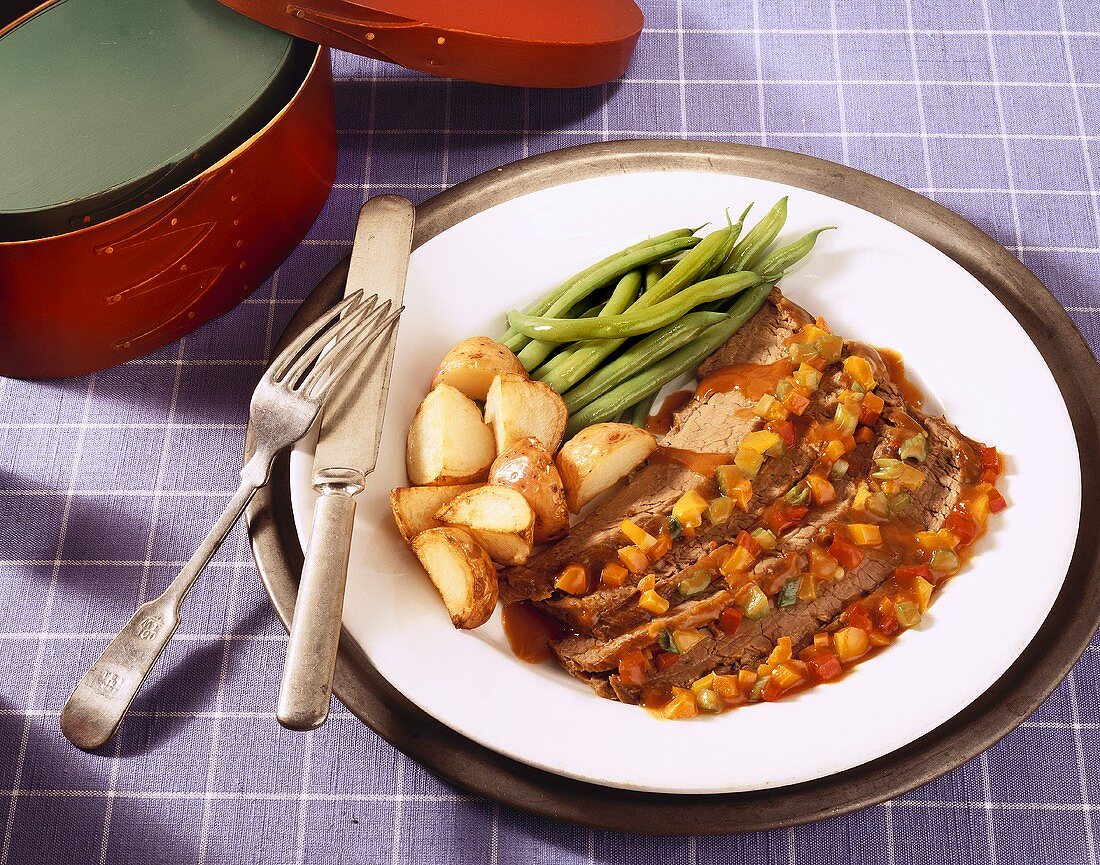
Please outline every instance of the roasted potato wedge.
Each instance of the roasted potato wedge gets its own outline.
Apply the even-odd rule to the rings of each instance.
[[[497,457],[488,471],[490,485],[513,488],[524,497],[534,513],[534,543],[539,544],[557,540],[565,535],[569,526],[569,516],[562,479],[551,455],[533,436],[517,442]]]
[[[493,560],[504,565],[522,564],[526,561],[531,551],[535,518],[532,508],[518,491],[508,487],[483,486],[459,496],[441,508],[436,517],[442,524],[466,529],[486,549]]]
[[[536,438],[551,453],[556,452],[564,434],[568,418],[568,411],[562,398],[546,384],[528,379],[524,376],[505,371],[495,377],[487,393],[485,405],[485,418],[492,428],[498,453],[502,453],[518,441],[531,437]]]
[[[485,336],[476,336],[464,340],[451,349],[443,359],[433,378],[433,387],[443,382],[455,387],[471,399],[483,402],[494,378],[501,372],[509,372],[527,378],[524,367],[512,352],[502,344]]]
[[[564,483],[566,500],[571,511],[578,512],[591,500],[612,486],[645,460],[657,447],[656,439],[651,433],[629,424],[619,423],[599,423],[583,429],[564,446],[557,457],[557,464]]]
[[[456,388],[444,383],[434,388],[420,404],[408,432],[406,458],[407,474],[412,485],[451,485],[484,480],[495,455],[493,435],[484,422],[477,406]]]
[[[455,628],[471,629],[482,625],[490,618],[498,598],[498,577],[488,554],[465,530],[449,527],[424,530],[413,539],[412,547],[441,596]]]
[[[441,523],[434,516],[445,505],[458,496],[477,488],[478,484],[406,487],[393,489],[390,494],[391,509],[398,529],[407,543],[411,543],[414,537],[427,529],[440,527]]]

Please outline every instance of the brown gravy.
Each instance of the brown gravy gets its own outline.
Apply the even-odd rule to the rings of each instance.
[[[554,660],[553,644],[564,636],[564,628],[552,619],[540,612],[529,601],[503,605],[501,616],[502,626],[513,653],[516,657],[529,663],[539,663]]]
[[[756,401],[765,394],[774,392],[780,380],[792,373],[794,367],[790,360],[785,358],[770,364],[739,363],[720,368],[702,379],[697,387],[696,394],[700,399],[705,399],[716,393],[727,393],[735,390],[741,392],[748,400]]]
[[[647,431],[659,436],[668,433],[672,428],[675,414],[690,402],[695,396],[695,391],[681,390],[668,395],[663,401],[657,413],[648,418],[645,427]]]

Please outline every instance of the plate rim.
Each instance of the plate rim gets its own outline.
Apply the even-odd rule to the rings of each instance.
[[[471,741],[414,706],[377,672],[355,640],[344,630],[333,688],[347,708],[380,736],[446,780],[478,794],[530,812],[599,828],[648,834],[721,834],[790,826],[847,813],[905,793],[974,758],[1024,721],[1067,674],[1100,625],[1100,539],[1083,530],[1100,516],[1100,414],[1087,395],[1100,389],[1100,367],[1065,309],[1020,261],[985,233],[950,210],[903,187],[861,171],[807,155],[747,144],[636,139],[575,146],[530,157],[475,176],[418,205],[414,249],[468,217],[505,201],[563,183],[623,172],[708,171],[771,180],[823,194],[884,218],[931,244],[969,272],[1007,308],[1043,356],[1065,400],[1080,452],[1082,487],[1081,517],[1075,549],[1063,587],[1039,631],[1014,664],[992,686],[956,717],[900,749],[857,767],[800,784],[745,793],[685,794],[630,791],[571,779],[526,765]],[[269,485],[258,492],[246,514],[253,553],[266,591],[285,628],[292,615],[302,557],[289,504],[289,450],[277,459]],[[347,258],[331,270],[298,309],[279,342],[286,342],[341,294],[347,271]],[[253,450],[251,427],[246,434],[246,458]]]

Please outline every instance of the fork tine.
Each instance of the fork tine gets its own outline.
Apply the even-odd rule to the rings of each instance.
[[[305,371],[291,387],[302,393],[307,393],[333,366],[335,360],[345,357],[347,346],[353,343],[364,333],[374,333],[379,327],[379,319],[388,313],[392,305],[392,301],[387,301],[372,310],[368,316],[355,323],[355,327],[347,330],[339,340],[329,343],[330,350],[319,357],[311,369]]]
[[[369,295],[360,303],[352,307],[339,320],[334,322],[306,348],[301,353],[282,377],[282,382],[291,389],[296,389],[303,376],[327,347],[337,344],[347,334],[355,330],[365,318],[370,318],[376,314],[377,295]]]
[[[389,328],[400,316],[404,309],[403,305],[360,335],[351,337],[336,351],[322,359],[324,368],[319,371],[315,369],[303,387],[303,391],[308,396],[324,399],[332,387],[351,367],[366,348],[387,332]],[[323,378],[325,371],[328,376]]]
[[[359,303],[362,298],[362,289],[348,296],[320,316],[282,351],[269,365],[266,375],[275,381],[280,380],[290,364],[299,353],[309,345],[311,341],[335,319],[341,315],[349,308]]]

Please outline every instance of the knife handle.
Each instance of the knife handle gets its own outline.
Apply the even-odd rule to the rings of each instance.
[[[340,483],[318,484],[322,493],[315,506],[312,529],[293,615],[276,713],[278,721],[285,727],[294,730],[312,730],[323,724],[328,717],[335,664],[341,630],[342,611],[351,543],[355,508],[354,495],[362,489],[362,484]]]

